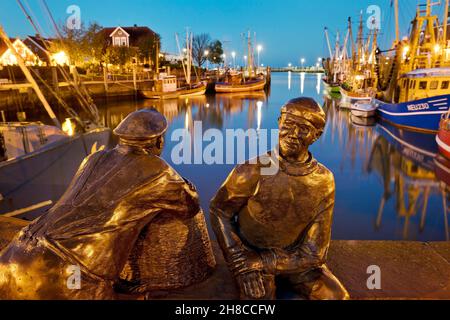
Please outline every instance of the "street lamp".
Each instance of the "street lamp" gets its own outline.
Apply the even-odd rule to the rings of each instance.
[[[302,69],[303,69],[305,61],[305,60],[303,57],[301,60],[301,65]]]
[[[247,66],[247,61],[248,57],[246,56],[244,56],[245,66],[246,68]]]
[[[224,67],[226,68],[226,64],[227,66],[226,61],[227,56],[225,53],[222,55]]]
[[[233,63],[234,68],[236,68],[236,52],[233,51],[232,53]]]
[[[258,59],[258,67],[260,64],[260,55],[263,48],[262,45],[258,45],[257,47]]]
[[[207,70],[209,70],[209,61],[208,57],[209,55],[209,51],[207,50],[204,51],[204,55],[206,58],[207,66]]]

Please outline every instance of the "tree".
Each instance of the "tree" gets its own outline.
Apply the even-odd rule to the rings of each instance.
[[[209,54],[205,56],[205,52],[210,50],[211,44],[211,38],[209,34],[200,34],[193,37],[193,47],[192,45],[193,56],[194,62],[201,68],[206,61],[207,61]]]
[[[103,32],[103,27],[97,23],[93,21],[89,26],[84,32],[81,40],[82,44],[83,51],[87,56],[88,59],[92,59],[94,63],[98,63],[100,64],[104,61],[104,56],[107,45],[107,40],[106,42]]]
[[[215,40],[217,41],[212,42],[209,48],[209,52],[208,59],[211,63],[215,64],[219,64],[223,62],[224,62],[223,56],[224,52],[223,49],[222,44],[219,40]]]
[[[159,34],[156,34],[152,36],[146,36],[142,37],[138,40],[138,44],[139,54],[140,58],[145,60],[146,62],[150,64],[150,61],[154,63],[155,62],[157,57],[156,56],[159,52],[159,48],[161,48],[161,38]]]

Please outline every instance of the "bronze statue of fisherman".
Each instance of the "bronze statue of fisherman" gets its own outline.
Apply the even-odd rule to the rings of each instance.
[[[114,288],[119,285],[137,293],[143,293],[153,290],[168,290],[186,287],[204,280],[216,266],[203,214],[199,206],[198,196],[195,188],[176,173],[160,156],[163,146],[163,136],[168,126],[165,118],[155,110],[142,110],[129,115],[114,132],[121,140],[114,150],[97,152],[84,161],[67,191],[54,207],[38,220],[24,229],[0,255],[0,299],[113,299],[117,297]]]
[[[276,280],[281,280],[290,284],[295,291],[306,299],[321,300],[340,300],[349,298],[347,291],[326,266],[327,253],[330,243],[335,196],[335,184],[333,174],[325,167],[316,161],[308,149],[322,134],[326,123],[325,114],[321,108],[312,98],[300,98],[288,102],[282,109],[279,124],[280,131],[279,150],[262,156],[258,159],[239,166],[232,172],[211,203],[211,216],[213,227],[230,269],[234,275],[241,292],[242,299],[276,299]],[[279,171],[275,175],[267,176],[261,174],[261,169],[274,159],[278,159]]]

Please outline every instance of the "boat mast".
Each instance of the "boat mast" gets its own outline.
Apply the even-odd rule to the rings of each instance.
[[[186,82],[189,86],[191,83],[191,78],[192,58],[192,36],[188,29],[186,31],[186,41],[187,57],[186,76]]]
[[[333,54],[330,41],[328,32],[328,28],[326,26],[325,29],[325,34],[328,48],[329,52],[330,59],[333,59]]]
[[[359,28],[358,32],[357,45],[358,54],[357,52],[357,62],[359,65],[364,54],[363,50],[364,50],[363,38],[364,34],[363,19],[363,13],[361,10],[360,19]]]
[[[400,34],[399,17],[399,5],[398,0],[394,0],[395,16],[395,24],[396,24],[395,28],[396,36],[395,43],[399,43],[400,39]]]
[[[444,11],[443,30],[443,45],[445,49],[447,46],[447,35],[448,27],[449,9],[450,11],[449,4],[450,0],[446,0],[445,3]]]
[[[353,65],[355,63],[356,51],[354,39],[353,34],[352,21],[350,16],[348,19],[349,36],[351,40],[351,45]]]
[[[58,128],[61,128],[61,124],[54,113],[50,105],[40,89],[37,83],[31,74],[31,73],[27,67],[25,62],[20,54],[17,52],[9,38],[1,25],[0,26],[0,37],[5,43],[11,52],[15,57],[19,66],[27,79],[36,93],[37,96],[44,106],[47,112],[54,123]]]
[[[253,73],[253,69],[254,63],[253,58],[254,58],[253,54],[252,45],[251,33],[249,29],[248,34],[248,63],[249,77],[251,78]]]

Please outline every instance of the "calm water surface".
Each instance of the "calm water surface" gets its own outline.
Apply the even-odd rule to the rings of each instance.
[[[337,191],[333,235],[333,239],[372,240],[402,240],[435,241],[449,240],[448,217],[444,208],[447,204],[446,165],[435,161],[437,149],[433,136],[413,133],[399,130],[387,124],[377,124],[373,126],[354,125],[348,111],[339,109],[339,102],[325,95],[320,75],[278,73],[273,75],[271,91],[266,94],[262,93],[235,95],[216,95],[191,99],[159,102],[147,101],[112,103],[101,107],[101,112],[108,126],[113,128],[129,113],[140,108],[155,107],[167,117],[170,123],[170,128],[166,136],[166,146],[163,156],[175,169],[197,186],[203,207],[207,211],[210,200],[234,167],[229,165],[174,165],[171,160],[171,150],[178,143],[169,141],[173,131],[180,128],[188,128],[192,131],[194,121],[202,121],[204,131],[210,128],[222,130],[240,128],[276,129],[281,106],[290,99],[301,96],[313,97],[323,106],[329,117],[325,134],[311,149],[316,158],[335,173]]]

